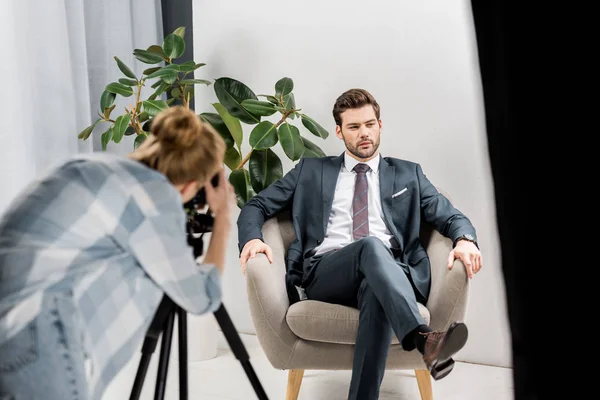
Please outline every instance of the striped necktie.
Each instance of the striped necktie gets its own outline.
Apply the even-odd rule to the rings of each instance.
[[[366,174],[370,169],[369,165],[362,163],[358,163],[353,169],[356,173],[355,184],[355,188],[353,202],[353,238],[356,240],[369,235],[368,212],[368,184]]]

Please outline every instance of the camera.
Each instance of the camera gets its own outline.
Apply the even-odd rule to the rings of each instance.
[[[203,241],[202,237],[204,233],[212,231],[212,228],[214,219],[209,210],[204,211],[207,205],[205,188],[203,186],[191,200],[183,205],[187,215],[187,224],[186,228],[187,232],[187,240],[189,245],[193,248],[195,257],[198,257],[203,254]],[[215,187],[219,184],[219,174],[217,173],[211,180],[212,185]]]

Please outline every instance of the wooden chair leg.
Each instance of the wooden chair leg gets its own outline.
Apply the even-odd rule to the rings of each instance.
[[[288,371],[288,383],[287,387],[286,400],[297,400],[299,393],[304,373],[304,370],[295,370],[293,369]]]
[[[431,376],[428,370],[415,370],[416,377],[418,385],[422,400],[433,400],[432,386],[431,381]]]

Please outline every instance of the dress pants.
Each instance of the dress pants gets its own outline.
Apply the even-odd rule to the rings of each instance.
[[[305,267],[310,265],[313,269],[313,273],[303,284],[308,299],[349,306],[359,308],[359,322],[354,354],[352,374],[348,400],[374,400],[378,398],[393,333],[397,336],[405,350],[413,350],[415,345],[401,342],[407,334],[425,322],[418,310],[417,301],[424,301],[412,284],[407,270],[395,259],[391,250],[378,238],[369,236],[352,243],[341,249],[314,256],[305,260]]]

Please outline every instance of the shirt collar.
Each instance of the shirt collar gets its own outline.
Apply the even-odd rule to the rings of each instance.
[[[347,152],[344,152],[344,163],[345,167],[348,171],[352,171],[355,166],[360,162],[354,158],[350,156],[349,156]],[[371,169],[374,173],[378,173],[378,170],[381,157],[381,154],[380,154],[376,157],[365,163],[371,168]]]

